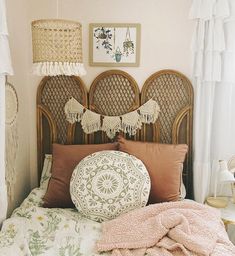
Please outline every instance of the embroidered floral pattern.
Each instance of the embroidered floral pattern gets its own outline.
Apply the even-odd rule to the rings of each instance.
[[[93,220],[102,222],[102,221],[114,218],[121,214],[146,205],[150,190],[150,179],[147,171],[143,163],[139,159],[126,153],[115,151],[101,151],[88,156],[81,161],[74,171],[71,179],[70,188],[71,197],[79,212],[80,212],[85,216]]]
[[[31,256],[55,255],[62,256],[109,256],[111,253],[102,253],[100,254],[95,252],[95,243],[101,232],[101,224],[84,218],[76,209],[57,209],[59,208],[49,209],[40,207],[42,203],[42,198],[45,193],[45,188],[38,188],[33,190],[21,206],[14,211],[11,218],[4,222],[0,235],[0,255],[13,255],[22,256],[26,255]]]

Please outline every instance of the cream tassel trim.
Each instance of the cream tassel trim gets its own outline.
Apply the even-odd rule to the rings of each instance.
[[[141,129],[143,123],[148,124],[155,123],[158,117],[160,110],[159,106],[156,101],[151,99],[144,104],[136,110],[126,114],[119,116],[103,116],[103,124],[101,128],[101,115],[84,108],[76,99],[72,98],[65,104],[64,110],[66,115],[66,119],[71,123],[82,121],[81,122],[82,127],[85,133],[89,134],[100,130],[104,131],[111,140],[115,137],[116,132],[121,131],[130,135],[136,135],[137,129]]]
[[[137,129],[141,129],[142,125],[142,123],[140,119],[140,116],[137,111],[135,111],[122,115],[122,131],[125,133],[127,133],[132,136],[133,135],[135,135],[137,131]]]
[[[141,121],[143,123],[149,124],[151,123],[155,123],[158,117],[160,110],[160,108],[157,102],[151,99],[148,101],[139,108]]]
[[[71,123],[80,122],[83,115],[84,108],[77,100],[72,97],[69,101],[65,104],[64,111],[65,112],[67,121]]]
[[[120,131],[121,127],[121,120],[119,116],[104,116],[102,128],[102,130],[106,132],[107,136],[111,139],[115,138],[116,132]]]
[[[34,75],[43,76],[51,76],[64,75],[71,76],[73,75],[78,76],[82,76],[86,75],[86,71],[83,63],[79,63],[61,62],[39,62],[37,63],[33,63],[33,66],[32,71]]]
[[[98,114],[87,109],[85,113],[83,114],[81,122],[82,127],[85,133],[89,134],[97,131],[101,130],[101,120],[100,122],[101,115]]]

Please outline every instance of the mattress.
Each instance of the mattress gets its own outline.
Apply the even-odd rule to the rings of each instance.
[[[101,231],[101,224],[84,218],[76,209],[64,209],[56,208],[50,209],[41,207],[42,201],[42,197],[44,196],[45,190],[41,188],[35,188],[29,195],[20,206],[13,212],[12,216],[3,223],[2,231],[0,233],[0,255],[35,256],[43,255],[76,256],[96,256],[98,255],[107,256],[111,254],[107,253],[95,253],[95,242],[100,237]]]

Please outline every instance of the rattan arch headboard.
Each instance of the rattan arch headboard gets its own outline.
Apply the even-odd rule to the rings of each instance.
[[[158,101],[161,111],[158,121],[155,125],[146,125],[131,139],[145,141],[154,141],[164,143],[186,143],[190,146],[184,166],[184,176],[183,176],[188,198],[193,198],[192,173],[192,136],[193,90],[190,81],[182,74],[176,71],[170,70],[163,70],[154,74],[147,79],[140,94],[139,88],[135,80],[128,74],[120,70],[110,70],[103,73],[96,77],[92,84],[88,96],[84,84],[81,79],[74,77],[59,76],[53,77],[45,77],[40,83],[37,94],[37,124],[38,146],[38,176],[40,177],[42,169],[43,160],[46,153],[51,153],[51,146],[53,142],[69,144],[102,143],[109,141],[106,135],[101,132],[89,135],[85,135],[82,130],[80,124],[70,125],[66,121],[63,109],[66,101],[72,96],[85,106],[87,106],[92,110],[104,115],[118,115],[123,114],[135,109],[150,98],[153,98]]]
[[[142,137],[144,140],[148,140],[156,142],[172,144],[178,144],[183,143],[188,144],[189,150],[184,163],[183,177],[187,192],[187,196],[192,199],[193,195],[193,186],[192,179],[193,181],[192,162],[192,144],[193,102],[193,89],[191,83],[186,76],[179,72],[171,70],[162,70],[151,75],[145,82],[141,92],[141,105],[151,98],[157,101],[161,109],[161,113],[156,123],[152,127],[146,124],[142,129]]]

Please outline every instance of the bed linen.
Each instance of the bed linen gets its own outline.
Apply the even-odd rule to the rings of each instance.
[[[50,209],[41,207],[42,203],[42,198],[45,193],[45,189],[39,188],[35,188],[24,201],[19,208],[15,210],[10,218],[4,221],[0,235],[0,256],[41,256],[95,256],[99,255],[106,256],[111,255],[108,253],[95,253],[95,243],[100,236],[101,230],[101,224],[84,218],[76,209],[68,209],[56,208]]]
[[[67,208],[68,209],[56,208],[51,209],[41,207],[42,203],[42,199],[45,193],[45,188],[35,188],[24,201],[19,208],[15,210],[10,218],[4,221],[2,229],[0,233],[0,256],[55,256],[100,256],[111,256],[111,252],[102,252],[98,253],[96,249],[96,242],[100,240],[102,236],[102,224],[85,218],[75,209]],[[216,241],[221,244],[217,255],[221,256],[226,255],[226,256],[235,255],[235,254],[231,254],[229,249],[232,245],[227,238],[227,244],[225,247],[221,240]],[[222,235],[226,233],[222,226],[221,228]],[[188,254],[191,255],[198,255],[202,256],[204,254]],[[149,256],[148,252],[143,255]],[[135,256],[138,254],[129,254]],[[180,204],[184,202],[176,202]],[[172,255],[178,255],[177,253]]]

